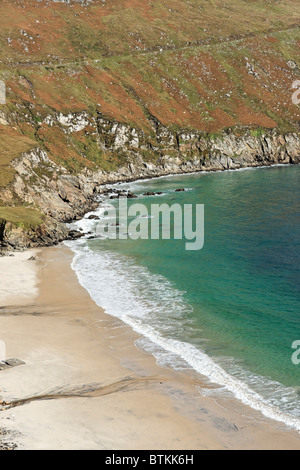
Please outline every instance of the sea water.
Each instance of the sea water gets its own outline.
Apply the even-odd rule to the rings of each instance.
[[[128,205],[142,203],[151,211],[151,204],[205,204],[205,243],[200,251],[186,251],[185,246],[186,240],[139,240],[83,239],[69,244],[75,253],[73,265],[80,282],[88,291],[93,299],[110,314],[121,319],[141,335],[138,345],[154,355],[161,366],[194,370],[218,386],[217,393],[229,393],[265,415],[300,430],[300,366],[292,362],[293,342],[300,339],[300,166],[276,166],[269,168],[251,169],[166,177],[119,185],[118,188],[131,189],[139,198],[128,201]],[[95,231],[99,222],[86,218],[74,225],[88,231]],[[162,192],[161,196],[143,196],[148,191]],[[104,209],[102,203],[96,213],[102,217]],[[185,191],[175,192],[183,187]]]

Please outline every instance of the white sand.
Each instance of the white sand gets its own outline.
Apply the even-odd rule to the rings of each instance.
[[[32,301],[38,294],[37,277],[37,270],[36,261],[29,261],[29,258],[37,256],[38,250],[31,250],[18,253],[13,253],[12,256],[0,257],[0,307],[15,305],[26,305]]]
[[[6,344],[8,357],[15,357],[24,361],[25,365],[0,371],[0,399],[10,404],[16,399],[20,406],[12,408],[0,407],[0,427],[9,432],[3,435],[4,444],[15,442],[19,449],[32,450],[80,449],[109,450],[167,449],[172,450],[199,449],[300,449],[299,434],[274,421],[270,420],[234,399],[201,395],[198,390],[207,391],[213,388],[197,374],[158,367],[153,357],[137,349],[134,343],[139,336],[120,321],[108,315],[94,303],[88,294],[80,285],[70,266],[73,254],[63,246],[41,250],[38,255],[39,262],[27,261],[32,253],[2,260],[2,269],[7,268],[7,278],[4,270],[2,276],[6,283],[5,293],[7,301],[20,301],[20,288],[26,284],[22,295],[36,290],[34,271],[38,268],[38,297],[25,306],[21,304],[1,309],[0,325],[0,337]],[[89,396],[75,396],[82,388],[91,392]],[[119,383],[130,377],[130,386],[120,388]],[[30,396],[30,402],[22,402]],[[62,390],[65,397],[60,396]]]

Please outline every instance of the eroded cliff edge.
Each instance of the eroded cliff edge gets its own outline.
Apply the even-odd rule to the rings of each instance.
[[[275,4],[259,1],[243,2],[215,0],[172,1],[172,7],[166,2],[97,1],[1,0],[0,5],[0,240],[1,246],[19,249],[29,246],[51,244],[71,236],[64,222],[80,217],[95,206],[97,197],[105,183],[177,173],[299,162],[299,81],[300,73],[299,50],[300,32],[299,23],[300,5],[291,0]]]
[[[11,161],[9,165],[13,172],[10,183],[0,189],[0,199],[4,208],[16,206],[25,207],[39,215],[37,219],[33,214],[33,222],[18,222],[18,215],[14,218],[0,217],[0,241],[2,249],[24,249],[30,247],[50,245],[72,237],[65,223],[80,218],[99,204],[98,196],[105,191],[105,184],[141,179],[173,174],[234,169],[281,164],[296,164],[300,162],[300,134],[293,132],[284,134],[275,129],[240,127],[213,134],[188,130],[175,131],[162,125],[155,117],[149,116],[152,130],[148,133],[108,118],[99,113],[93,116],[83,112],[47,116],[39,125],[61,130],[67,138],[73,134],[79,134],[88,141],[91,136],[97,147],[95,151],[109,158],[116,155],[119,163],[117,169],[111,170],[85,168],[77,173],[53,161],[49,156],[44,146],[37,143]],[[7,127],[12,125],[7,116],[1,116]]]

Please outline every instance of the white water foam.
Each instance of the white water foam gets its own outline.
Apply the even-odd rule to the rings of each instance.
[[[229,373],[219,364],[198,348],[180,339],[186,336],[187,329],[191,327],[187,319],[188,314],[192,308],[184,301],[183,293],[174,288],[170,282],[161,276],[151,274],[146,268],[136,265],[132,259],[122,255],[99,249],[91,250],[87,245],[85,240],[65,243],[75,252],[72,267],[76,273],[80,283],[89,293],[93,300],[109,314],[122,320],[138,333],[148,340],[148,350],[159,359],[161,363],[181,368],[185,366],[191,368],[231,393],[237,398],[254,409],[261,412],[264,416],[278,421],[300,432],[300,419],[291,413],[287,413],[279,408],[278,404],[297,399],[296,392],[282,385],[254,375],[250,377],[239,370],[237,376]],[[270,399],[265,398],[251,388],[251,379],[254,385],[261,381],[262,388],[271,389]]]
[[[146,188],[150,185],[153,188],[151,185],[153,182],[166,179],[173,179],[191,176],[199,176],[209,174],[216,174],[220,173],[223,174],[229,172],[240,172],[254,170],[260,170],[279,167],[298,166],[299,164],[286,164],[276,163],[276,164],[256,166],[248,166],[240,168],[216,170],[212,171],[208,170],[202,170],[185,173],[172,173],[167,175],[157,176],[147,178],[137,179],[131,182],[127,182],[113,183],[105,186],[112,189],[114,188],[123,189],[131,189],[133,192],[142,190]],[[186,190],[190,190],[187,187]]]

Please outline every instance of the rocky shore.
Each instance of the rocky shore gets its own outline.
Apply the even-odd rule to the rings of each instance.
[[[25,227],[0,218],[0,250],[21,250],[34,247],[53,245],[64,240],[79,237],[80,233],[70,232],[65,223],[80,219],[86,213],[97,208],[102,195],[107,191],[105,184],[131,181],[174,174],[184,174],[205,171],[215,171],[282,164],[300,164],[300,135],[296,133],[281,134],[278,130],[246,129],[230,129],[214,135],[201,132],[176,132],[164,127],[157,121],[152,121],[153,135],[148,135],[130,126],[107,120],[99,114],[96,119],[86,114],[70,115],[66,116],[61,115],[46,121],[49,126],[59,125],[64,127],[66,133],[83,131],[92,128],[97,135],[99,148],[105,152],[116,153],[124,164],[114,171],[92,170],[86,169],[79,174],[72,173],[52,161],[45,150],[37,147],[21,155],[12,162],[15,172],[15,177],[9,186],[0,189],[0,196],[3,206],[14,206],[17,199],[19,205],[38,208],[43,215],[43,222],[36,227]]]

